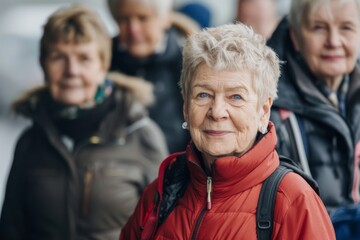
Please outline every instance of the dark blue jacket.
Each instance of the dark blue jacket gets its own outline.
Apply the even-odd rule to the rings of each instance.
[[[354,198],[358,198],[358,164],[360,159],[360,67],[357,65],[350,75],[350,87],[346,97],[346,103],[347,109],[345,117],[340,114],[314,84],[315,79],[300,56],[295,51],[290,39],[288,21],[284,18],[267,44],[277,52],[281,60],[286,61],[282,64],[278,92],[278,98],[274,101],[271,118],[277,128],[278,142],[277,149],[279,153],[300,162],[305,170],[309,172],[319,185],[321,197],[329,212],[334,207],[353,202]]]
[[[165,134],[170,153],[185,150],[187,144],[190,138],[188,132],[181,127],[183,120],[183,101],[178,84],[180,77],[182,66],[182,43],[185,37],[172,28],[167,35],[167,46],[165,51],[160,54],[153,54],[146,58],[136,58],[131,55],[120,47],[118,36],[113,39],[113,43],[111,69],[113,71],[119,71],[128,75],[141,77],[149,81],[154,85],[155,103],[150,107],[149,112],[150,117],[158,124]]]

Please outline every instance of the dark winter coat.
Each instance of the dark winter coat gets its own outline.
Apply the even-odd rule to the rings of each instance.
[[[350,203],[358,199],[359,185],[358,169],[360,158],[360,68],[358,64],[350,75],[350,87],[346,97],[346,113],[344,117],[333,107],[329,101],[314,84],[315,79],[294,49],[290,39],[287,22],[285,18],[280,24],[267,44],[277,52],[281,60],[285,61],[282,67],[282,75],[279,82],[278,93],[279,97],[273,104],[271,119],[276,126],[279,140],[277,149],[280,154],[287,156],[301,163],[305,171],[312,175],[319,185],[321,197],[329,211],[336,206]]]
[[[88,138],[77,144],[72,151],[67,148],[63,136],[42,106],[44,97],[49,91],[45,88],[33,92],[17,104],[17,110],[33,120],[33,125],[23,133],[17,144],[13,163],[7,183],[5,198],[0,223],[0,239],[13,240],[78,240],[93,239],[104,240],[117,238],[121,228],[133,211],[140,196],[146,185],[156,177],[158,166],[161,160],[167,154],[167,150],[164,137],[157,125],[148,118],[143,105],[136,96],[146,97],[147,85],[132,79],[114,79],[115,87],[113,96],[115,99],[113,109],[104,116],[99,128]]]
[[[126,51],[120,47],[118,36],[113,39],[111,71],[119,71],[128,75],[141,77],[151,82],[154,86],[155,103],[149,109],[149,115],[160,127],[164,132],[170,152],[182,151],[186,146],[189,139],[188,131],[183,130],[181,126],[184,120],[183,115],[183,101],[178,84],[180,77],[182,66],[182,43],[185,37],[173,28],[167,34],[167,39],[166,48],[164,52],[157,54],[153,54],[148,57],[140,59],[132,56]]]

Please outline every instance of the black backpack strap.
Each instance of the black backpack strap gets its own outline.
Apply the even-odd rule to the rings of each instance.
[[[178,199],[182,197],[186,189],[189,179],[189,173],[186,162],[187,162],[186,154],[178,155],[176,161],[172,164],[171,168],[167,168],[165,171],[164,181],[163,188],[163,198],[161,204],[160,203],[159,225],[164,222],[167,217],[176,206]]]
[[[320,196],[320,192],[319,190],[318,183],[309,175],[303,171],[300,165],[288,158],[280,155],[279,157],[280,159],[280,165],[290,169],[294,172],[301,176],[302,178],[306,180],[306,181],[319,196]]]
[[[288,172],[294,171],[286,167],[280,165],[263,183],[259,196],[256,214],[257,228],[256,227],[257,235],[257,239],[262,240],[270,240],[273,228],[273,220],[275,203],[277,192],[278,187],[282,179]]]

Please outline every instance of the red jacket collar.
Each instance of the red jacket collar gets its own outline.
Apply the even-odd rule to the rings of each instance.
[[[279,158],[275,150],[277,138],[276,136],[275,128],[271,122],[269,125],[269,132],[264,136],[246,153],[240,157],[231,156],[219,158],[214,161],[211,174],[213,187],[213,197],[224,197],[239,193],[264,181],[276,168],[279,164]],[[205,172],[201,167],[200,161],[197,156],[191,148],[187,148],[188,165],[190,172],[191,182],[199,192],[205,194],[206,176]]]
[[[255,144],[247,153],[240,157],[231,156],[219,158],[214,162],[211,176],[213,179],[213,197],[224,197],[239,193],[264,181],[276,168],[279,164],[279,158],[275,150],[277,139],[274,125],[270,121],[269,126],[269,132],[257,142]],[[190,171],[190,180],[196,189],[199,189],[199,194],[204,195],[206,194],[206,174],[201,165],[200,160],[192,148],[190,143],[187,148],[186,153],[188,160],[188,167]],[[186,152],[179,152],[171,155],[163,161],[159,169],[158,186],[158,191],[160,195],[160,199],[162,199],[162,193],[164,174],[167,167],[171,168],[171,164],[175,161],[177,156]]]

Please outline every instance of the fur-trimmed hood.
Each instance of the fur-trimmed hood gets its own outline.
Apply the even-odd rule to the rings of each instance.
[[[171,25],[180,32],[186,37],[187,37],[201,30],[201,28],[199,24],[194,20],[184,14],[174,11],[171,14]]]
[[[137,101],[145,106],[149,106],[154,102],[153,85],[149,82],[143,79],[136,77],[129,76],[118,72],[109,72],[106,77],[117,86],[127,89],[133,93]],[[47,85],[44,84],[33,88],[21,95],[18,99],[13,102],[12,107],[13,111],[18,114],[22,115],[26,117],[30,117],[32,112],[36,107],[39,100],[41,96],[48,93]]]

